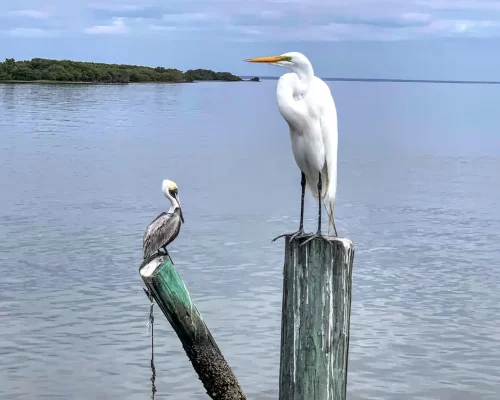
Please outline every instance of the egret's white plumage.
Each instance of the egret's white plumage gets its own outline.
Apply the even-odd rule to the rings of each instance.
[[[321,199],[326,207],[329,218],[330,225],[336,231],[334,221],[334,204],[336,196],[337,180],[337,164],[338,134],[336,106],[329,88],[325,82],[314,75],[314,71],[311,63],[303,54],[296,52],[289,52],[280,56],[253,58],[246,61],[265,63],[287,68],[291,71],[280,77],[277,87],[277,100],[279,111],[289,126],[293,153],[296,163],[305,176],[307,185],[314,196],[318,197],[318,184],[320,173],[322,182],[321,189]]]

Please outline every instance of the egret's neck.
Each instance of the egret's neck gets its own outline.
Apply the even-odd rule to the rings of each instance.
[[[298,79],[296,80],[294,90],[294,96],[299,97],[299,98],[305,96],[309,90],[310,85],[314,76],[314,71],[312,65],[306,64],[307,65],[302,65],[298,68],[291,69],[296,74]]]
[[[299,129],[299,127],[308,123],[306,116],[308,115],[307,105],[303,100],[310,88],[314,78],[314,72],[312,66],[306,65],[299,68],[294,68],[291,73],[286,74],[281,77],[278,83],[277,90],[277,99],[279,111],[290,126]]]

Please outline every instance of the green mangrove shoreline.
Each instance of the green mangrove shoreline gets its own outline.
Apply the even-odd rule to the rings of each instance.
[[[114,83],[98,82],[87,82],[81,81],[79,82],[73,81],[41,80],[0,80],[0,85],[5,84],[44,84],[79,85],[95,85],[106,86],[119,85],[142,84],[182,84],[204,82],[259,82],[256,80],[252,81],[251,79],[243,79],[236,81],[209,80],[193,81],[169,82],[164,82],[160,81],[156,82],[152,81],[142,82],[118,82]]]
[[[4,62],[0,62],[0,83],[8,84],[19,83],[24,84],[28,83],[49,84],[117,84],[142,83],[188,83],[204,81],[238,82],[245,81],[259,81],[259,78],[244,79],[229,72],[221,72],[205,69],[191,69],[184,72],[178,69],[161,67],[150,67],[122,64],[111,64],[37,58],[27,61],[17,61],[12,58],[7,58]]]
[[[73,81],[68,81],[46,80],[0,80],[0,84],[62,84],[85,85],[126,85],[129,83],[109,83],[93,82],[89,82],[79,81],[81,82]],[[176,83],[174,82],[164,82],[167,83]]]

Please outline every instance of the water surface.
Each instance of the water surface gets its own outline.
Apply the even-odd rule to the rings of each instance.
[[[287,127],[276,109],[274,80],[260,83],[210,83],[167,85],[137,84],[124,86],[0,85],[0,359],[0,399],[148,399],[150,387],[148,319],[149,306],[139,274],[143,228],[168,205],[161,193],[161,180],[166,177],[178,182],[186,223],[169,251],[222,351],[250,399],[277,399],[282,285],[283,242],[270,243],[275,235],[297,229],[300,203],[300,175],[292,156]],[[348,385],[348,399],[500,399],[500,309],[499,280],[500,178],[499,93],[494,86],[393,83],[328,82],[336,99],[339,116],[339,182],[336,225],[341,235],[352,239],[356,245]],[[168,322],[157,310],[155,330],[158,398],[207,399],[204,391]],[[314,230],[315,202],[306,197],[306,230]]]

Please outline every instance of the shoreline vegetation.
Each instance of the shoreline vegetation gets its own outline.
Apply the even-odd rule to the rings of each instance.
[[[28,61],[17,61],[11,58],[0,63],[0,83],[48,83],[71,84],[117,84],[140,83],[184,83],[200,81],[222,81],[226,82],[249,81],[260,81],[259,78],[244,79],[229,72],[220,72],[204,69],[191,69],[184,72],[174,68],[154,67],[156,68],[133,65],[84,62],[35,58]]]

